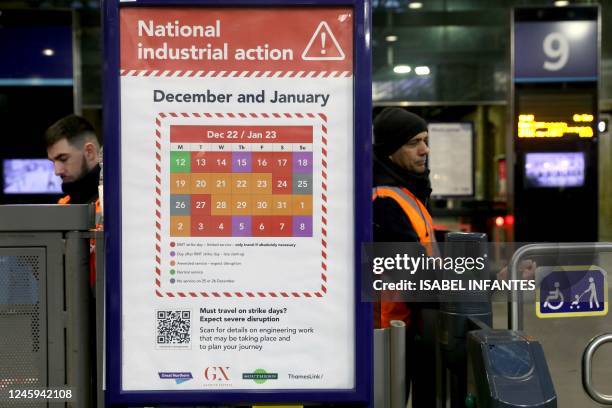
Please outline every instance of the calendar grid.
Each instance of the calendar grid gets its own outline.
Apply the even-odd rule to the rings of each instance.
[[[159,297],[323,297],[327,292],[327,139],[326,116],[322,114],[220,114],[160,113],[156,120],[156,293]],[[315,125],[271,125],[267,126],[241,125],[236,126],[169,124],[169,191],[162,196],[161,185],[162,120],[189,117],[207,118],[216,117],[281,118],[320,119],[322,133],[321,170],[321,285],[318,291],[289,292],[161,292],[161,199],[169,200],[168,223],[171,237],[289,237],[298,239],[313,236],[313,214],[315,210],[313,196],[313,141]]]

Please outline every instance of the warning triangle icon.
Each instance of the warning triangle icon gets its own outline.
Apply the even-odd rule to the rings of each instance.
[[[342,49],[338,43],[329,26],[324,20],[318,26],[302,54],[302,60],[345,60],[345,55]]]

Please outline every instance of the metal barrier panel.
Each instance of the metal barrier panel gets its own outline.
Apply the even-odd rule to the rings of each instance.
[[[89,307],[91,296],[89,285],[89,238],[93,235],[86,230],[93,227],[93,207],[86,205],[62,206],[51,205],[23,206],[0,206],[0,388],[57,389],[71,388],[77,392],[75,402],[20,400],[15,402],[1,401],[0,407],[91,408],[92,404],[91,363],[93,359],[93,336],[91,332]]]
[[[41,388],[47,385],[47,349],[46,345],[47,333],[45,283],[45,250],[41,248],[0,248],[0,334],[0,387],[26,387]],[[26,401],[2,402],[7,407],[46,407],[46,402]]]
[[[583,316],[579,317],[539,318],[536,313],[535,300],[521,304],[522,319],[521,323],[523,332],[540,341],[544,351],[558,398],[558,408],[589,407],[605,407],[592,400],[584,391],[581,379],[582,356],[585,349],[593,337],[606,333],[612,332],[612,316],[609,312],[604,316]],[[612,394],[612,387],[610,381],[612,377],[612,355],[609,351],[609,346],[605,346],[598,354],[592,365],[592,381],[595,388],[603,393]],[[599,254],[596,264],[608,272],[608,280],[612,269],[612,253],[606,252]],[[608,287],[608,300],[612,292]]]

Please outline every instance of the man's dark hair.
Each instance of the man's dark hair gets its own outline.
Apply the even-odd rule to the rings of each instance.
[[[91,123],[81,116],[71,114],[57,121],[47,129],[44,136],[47,148],[53,145],[62,139],[66,139],[70,144],[80,148],[85,144],[85,140],[89,137],[95,138],[99,144],[99,139]]]

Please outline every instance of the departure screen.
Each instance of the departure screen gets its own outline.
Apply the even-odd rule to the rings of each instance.
[[[62,192],[61,186],[62,182],[60,177],[56,176],[54,173],[53,163],[46,159],[3,159],[3,190],[4,194],[57,194]]]
[[[572,137],[589,138],[594,137],[594,125],[595,121],[593,101],[593,96],[589,93],[539,93],[523,92],[519,93],[517,100],[517,135],[519,139],[556,139]]]
[[[547,188],[572,187],[580,187],[584,185],[585,179],[585,160],[583,152],[547,152],[537,153],[526,153],[525,160],[525,181],[526,187]]]

